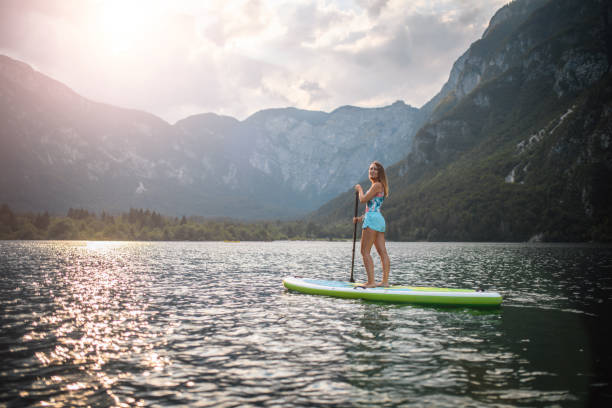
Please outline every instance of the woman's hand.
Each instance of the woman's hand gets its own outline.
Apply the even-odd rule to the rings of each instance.
[[[356,224],[363,221],[363,216],[359,217],[353,217],[353,223]]]
[[[355,191],[360,192],[362,193],[360,194],[363,194],[363,190],[361,185],[360,184],[356,184],[354,187]]]

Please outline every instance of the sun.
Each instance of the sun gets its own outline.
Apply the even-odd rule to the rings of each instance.
[[[149,38],[154,29],[155,23],[159,15],[158,9],[154,7],[155,2],[135,0],[105,0],[98,3],[97,17],[99,28],[99,33],[102,45],[108,53],[114,56],[128,53],[145,41]]]

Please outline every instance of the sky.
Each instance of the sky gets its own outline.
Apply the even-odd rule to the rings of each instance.
[[[183,0],[0,0],[0,53],[27,63],[37,70],[65,84],[88,99],[152,113],[171,123],[191,115],[210,112],[243,120],[261,109],[289,107],[329,112],[341,106],[381,107],[399,100],[419,108],[435,95],[447,80],[454,61],[481,37],[491,18],[508,0]]]

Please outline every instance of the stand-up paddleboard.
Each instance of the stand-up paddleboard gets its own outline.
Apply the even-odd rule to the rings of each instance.
[[[388,287],[364,288],[359,284],[347,282],[310,279],[295,277],[285,277],[282,284],[288,289],[308,294],[348,298],[355,298],[396,303],[409,303],[439,305],[473,306],[488,307],[497,307],[503,302],[500,293],[465,289],[459,289],[428,287],[418,287],[393,285]]]

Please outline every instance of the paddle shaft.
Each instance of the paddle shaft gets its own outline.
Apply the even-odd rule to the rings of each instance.
[[[352,262],[351,267],[350,282],[353,283],[355,282],[354,277],[354,269],[355,251],[356,241],[357,223],[354,223],[353,241],[352,254]],[[357,217],[358,212],[359,194],[356,190],[355,195],[354,217]]]

